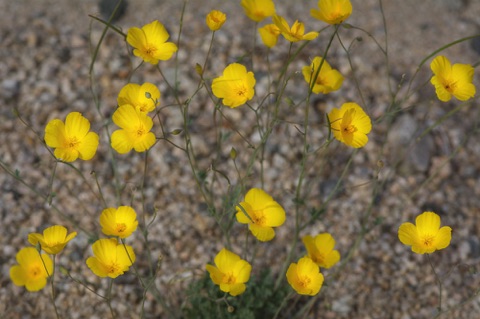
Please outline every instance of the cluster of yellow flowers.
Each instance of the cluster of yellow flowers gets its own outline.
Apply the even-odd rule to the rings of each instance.
[[[133,149],[137,152],[145,152],[155,145],[157,138],[152,131],[153,120],[149,113],[156,110],[161,96],[159,89],[153,83],[128,83],[119,92],[117,100],[118,106],[112,116],[113,123],[120,127],[111,134],[111,147],[122,155]],[[130,205],[104,209],[100,216],[100,224],[105,235],[114,237],[99,239],[92,245],[93,255],[86,260],[87,265],[96,276],[115,278],[129,270],[136,258],[133,248],[125,244],[124,239],[128,237],[138,228],[136,211]],[[54,262],[47,254],[55,255],[62,251],[66,244],[76,236],[75,232],[68,234],[65,227],[56,225],[45,229],[43,234],[33,233],[28,236],[28,241],[39,249],[31,247],[21,249],[16,256],[18,264],[10,268],[10,277],[14,283],[31,291],[41,290],[54,272]],[[325,281],[320,268],[329,269],[340,261],[340,253],[335,249],[335,240],[330,233],[321,233],[314,237],[307,235],[302,238],[307,253],[296,263],[291,263],[286,273],[287,281],[296,292],[303,295],[317,295]],[[59,161],[72,162],[78,159],[89,160],[93,158],[99,145],[99,134],[90,131],[90,121],[77,112],[70,112],[64,121],[55,118],[46,124],[44,142],[54,150],[53,154]],[[235,217],[238,223],[248,225],[248,229],[255,238],[262,242],[271,241],[275,236],[275,229],[286,222],[286,213],[282,206],[262,189],[252,188],[245,195],[244,200],[237,205]],[[318,37],[318,32],[305,32],[305,25],[297,20],[290,26],[283,16],[276,15],[273,0],[241,0],[246,16],[258,23],[271,16],[273,22],[258,28],[259,34],[265,46],[272,48],[276,45],[280,34],[289,42],[310,41]],[[472,82],[474,70],[472,66],[465,64],[452,64],[445,56],[438,56],[431,62],[432,80],[439,101],[449,101],[453,95],[462,102],[471,98],[477,93]],[[440,227],[440,217],[432,212],[425,212],[416,218],[416,225],[405,223],[400,226],[398,233],[399,240],[418,254],[432,253],[449,245],[451,240],[451,227]],[[328,128],[337,140],[353,148],[363,148],[368,142],[368,135],[372,129],[372,121],[362,107],[354,102],[348,102],[328,112]],[[231,63],[211,82],[211,91],[226,107],[235,108],[244,105],[255,97],[255,74],[240,63]],[[155,65],[160,61],[170,59],[177,50],[177,45],[167,41],[170,35],[159,21],[154,21],[140,28],[134,27],[128,30],[126,40],[133,48],[133,54],[147,63]],[[222,291],[234,296],[244,293],[253,267],[248,262],[224,247],[214,258],[214,265],[208,264],[206,268],[212,280]],[[326,94],[339,90],[345,78],[321,56],[315,56],[309,65],[304,66],[301,71],[311,94]],[[311,16],[332,25],[343,23],[352,14],[352,6],[349,0],[318,0],[318,9],[311,9]],[[226,14],[214,9],[207,16],[205,22],[212,32],[218,31],[226,21]]]

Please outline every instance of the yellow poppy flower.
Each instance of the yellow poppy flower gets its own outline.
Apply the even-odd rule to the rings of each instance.
[[[370,118],[358,104],[351,102],[349,103],[344,103],[340,109],[334,108],[329,114],[329,119],[332,131],[336,139],[345,144],[352,147],[357,148],[363,147],[367,144],[368,140],[367,134],[370,132],[372,127]]]
[[[117,209],[113,208],[108,208],[102,211],[100,218],[100,224],[102,227],[102,232],[106,235],[117,236],[120,238],[125,238],[129,236],[137,229],[138,223],[136,219],[137,215],[134,209],[128,206],[121,206]]]
[[[316,94],[322,93],[325,94],[338,90],[341,86],[343,82],[344,78],[338,71],[334,69],[329,65],[327,61],[323,61],[323,65],[322,62],[323,58],[319,57],[315,57],[312,62],[310,66],[306,66],[302,68],[302,73],[306,82],[311,86],[313,80],[311,79],[318,73],[318,75],[314,83],[313,87],[312,92]],[[321,65],[321,68],[319,74],[318,70]]]
[[[146,62],[154,65],[158,64],[159,60],[168,60],[178,49],[176,45],[171,42],[167,42],[169,35],[164,26],[158,21],[156,20],[148,24],[144,25],[141,29],[137,27],[133,27],[128,30],[126,40],[134,49],[133,54],[138,57],[142,58]]]
[[[133,83],[129,83],[124,86],[119,92],[117,100],[118,106],[129,104],[135,107],[139,111],[143,113],[147,113],[153,111],[159,102],[160,96],[160,92],[156,86],[152,83],[146,82],[141,85]]]
[[[320,271],[319,266],[308,257],[303,257],[296,264],[292,263],[289,267],[286,273],[287,281],[291,286],[298,294],[314,296],[319,292],[324,282],[324,278]]]
[[[278,27],[281,33],[288,41],[293,42],[297,42],[303,40],[307,40],[309,41],[315,39],[320,34],[317,32],[310,32],[305,35],[305,29],[304,24],[296,20],[291,28],[285,19],[281,16],[275,15],[273,19],[274,24]]]
[[[16,286],[25,286],[28,291],[38,291],[45,287],[47,282],[47,278],[53,274],[53,262],[47,254],[40,254],[34,247],[27,247],[22,249],[17,253],[16,258],[18,265],[11,266],[9,273],[11,279]]]
[[[404,244],[411,247],[412,251],[418,254],[432,253],[437,250],[443,249],[449,246],[451,239],[451,228],[447,226],[440,227],[441,221],[440,216],[432,212],[425,212],[416,217],[415,224],[409,223],[404,223],[399,227],[398,234],[399,240]]]
[[[250,279],[251,266],[247,261],[243,260],[237,255],[227,249],[223,248],[216,256],[214,260],[215,266],[208,264],[206,265],[206,269],[209,273],[210,277],[214,284],[219,285],[221,291],[228,293],[233,296],[236,296],[243,293],[246,289],[245,283]]]
[[[155,135],[150,131],[153,125],[152,119],[144,113],[137,110],[131,105],[126,104],[119,107],[114,113],[112,117],[114,123],[122,129],[114,131],[111,137],[111,145],[118,153],[123,154],[127,153],[133,149],[138,152],[144,152],[154,145],[156,140]]]
[[[337,263],[340,259],[340,255],[338,251],[334,250],[335,242],[334,238],[328,233],[323,233],[313,237],[308,235],[303,237],[302,240],[307,250],[307,254],[310,259],[316,263],[319,267],[328,269]]]
[[[242,0],[241,5],[244,9],[245,13],[248,17],[254,21],[259,22],[263,20],[267,17],[273,16],[275,13],[275,8],[273,0]]]
[[[239,223],[248,224],[251,232],[259,241],[269,241],[274,238],[275,234],[273,227],[279,227],[285,222],[286,216],[284,209],[269,195],[264,191],[257,188],[253,188],[248,191],[245,197],[245,201],[240,203],[236,208],[236,218]]]
[[[216,10],[212,10],[206,17],[206,23],[207,25],[211,31],[216,31],[220,29],[222,27],[226,20],[226,14],[220,11]]]
[[[439,100],[446,102],[451,99],[452,95],[462,102],[474,97],[476,89],[472,82],[474,74],[474,68],[468,64],[455,64],[452,66],[449,60],[443,56],[437,56],[430,65],[434,75],[431,79],[431,83],[435,86],[437,96]]]
[[[256,83],[253,72],[247,72],[246,66],[236,63],[232,63],[225,68],[222,76],[215,78],[212,83],[212,90],[214,95],[218,98],[223,99],[223,105],[234,108],[244,104],[254,96],[254,87]]]
[[[281,33],[279,28],[274,24],[268,24],[258,29],[260,35],[263,43],[268,47],[270,48],[274,47],[277,43],[278,37]]]
[[[350,0],[319,0],[318,3],[319,10],[311,9],[310,13],[312,17],[316,18],[329,24],[339,24],[346,20],[350,16],[352,12],[352,6]]]
[[[54,119],[49,122],[45,129],[45,136],[44,138],[47,146],[55,148],[54,154],[56,158],[66,162],[72,162],[79,158],[83,160],[90,160],[95,155],[99,142],[99,136],[93,132],[89,132],[90,128],[90,122],[78,112],[70,112],[66,118],[65,123],[59,119]]]
[[[71,240],[76,237],[77,233],[73,232],[67,235],[67,229],[63,226],[59,225],[55,225],[44,229],[43,234],[37,233],[32,233],[28,235],[28,241],[33,245],[40,244],[41,249],[42,249],[49,254],[57,254],[63,250],[67,243]]]
[[[136,258],[132,247],[128,245],[118,244],[117,239],[111,238],[109,239],[100,239],[93,243],[92,248],[94,256],[88,258],[86,262],[87,265],[96,276],[105,277],[115,278],[124,274],[135,261]]]

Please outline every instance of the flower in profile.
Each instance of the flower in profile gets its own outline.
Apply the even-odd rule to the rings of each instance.
[[[320,33],[313,31],[305,34],[305,29],[304,24],[296,20],[291,28],[287,22],[284,18],[278,15],[274,15],[273,20],[274,24],[278,27],[281,33],[288,41],[293,42],[297,42],[303,40],[312,40],[316,38]]]
[[[279,28],[274,24],[268,24],[258,29],[260,35],[263,43],[269,48],[270,48],[274,47],[277,43],[278,37],[281,33]]]
[[[47,146],[55,148],[54,155],[56,158],[66,162],[72,162],[79,158],[83,160],[90,160],[95,155],[99,142],[99,136],[93,132],[89,132],[90,128],[90,122],[78,112],[70,112],[66,118],[65,123],[59,119],[54,119],[49,122],[45,129],[45,136],[44,138]]]
[[[47,282],[47,278],[53,274],[53,262],[47,254],[40,254],[38,250],[32,247],[22,248],[17,254],[16,257],[18,264],[11,267],[9,273],[10,273],[10,277],[14,284],[18,286],[25,286],[28,291],[38,291],[45,287]]]
[[[344,79],[340,72],[334,69],[329,65],[327,61],[322,58],[317,56],[313,60],[310,66],[304,66],[302,69],[302,73],[306,82],[311,86],[313,85],[312,92],[316,94],[322,93],[325,94],[338,90],[342,84]],[[318,74],[318,75],[314,83],[313,83],[313,78]]]
[[[250,279],[251,266],[247,261],[243,260],[236,254],[224,248],[216,255],[214,260],[215,266],[208,264],[206,265],[206,269],[209,273],[210,277],[214,284],[219,285],[221,291],[228,293],[233,296],[236,296],[243,293],[246,289],[245,283]]]
[[[435,86],[437,98],[445,103],[451,99],[452,95],[461,101],[465,101],[473,97],[476,92],[476,88],[472,82],[474,74],[474,68],[468,64],[455,64],[452,66],[449,60],[443,56],[437,56],[432,62],[430,66],[434,74],[430,82]]]
[[[135,211],[132,207],[126,206],[121,206],[116,209],[114,208],[108,208],[102,211],[100,218],[100,224],[102,227],[102,232],[106,235],[117,236],[120,238],[125,238],[129,236],[137,229],[138,223],[137,218],[136,220],[137,215]]]
[[[244,9],[245,13],[248,17],[254,21],[259,22],[266,18],[275,15],[275,8],[273,0],[242,0],[241,5]]]
[[[135,255],[132,247],[128,245],[119,244],[116,238],[112,238],[108,239],[100,239],[92,244],[92,248],[94,256],[88,258],[86,262],[87,266],[91,269],[94,274],[100,277],[106,277],[115,278],[124,274],[135,261]]]
[[[415,223],[416,225],[408,222],[403,224],[399,227],[398,234],[399,240],[404,244],[411,247],[412,251],[418,254],[432,253],[437,250],[443,249],[449,246],[451,239],[451,228],[447,226],[440,227],[441,221],[440,216],[433,212],[426,211],[416,217]]]
[[[309,257],[304,257],[299,260],[297,264],[293,263],[290,265],[286,273],[287,280],[290,285],[298,294],[314,296],[319,292],[323,284],[324,278],[320,271],[319,266],[313,261]]]
[[[131,105],[126,104],[119,107],[114,113],[112,117],[114,123],[122,129],[114,131],[111,137],[111,145],[118,153],[123,154],[127,153],[133,149],[138,152],[143,152],[147,150],[152,146],[153,146],[156,140],[155,135],[150,131],[153,125],[152,119],[144,113],[137,110]]]
[[[341,109],[334,108],[328,115],[332,131],[336,139],[347,145],[356,148],[364,147],[368,141],[367,135],[371,130],[372,127],[370,118],[358,104],[351,102],[342,104]]]
[[[249,225],[249,229],[256,238],[261,241],[269,241],[274,238],[275,234],[273,227],[279,227],[285,222],[286,216],[284,209],[269,195],[263,190],[256,188],[252,188],[247,193],[245,197],[245,201],[236,206],[236,218],[238,222]]]
[[[150,63],[154,65],[158,64],[159,60],[168,60],[178,49],[176,45],[171,42],[167,42],[169,35],[164,26],[157,20],[145,25],[141,28],[135,27],[130,28],[127,33],[126,40],[134,49],[133,52],[134,55],[141,58],[145,62]]]
[[[330,268],[337,263],[340,259],[340,255],[338,251],[334,250],[335,242],[334,238],[328,233],[323,233],[313,237],[309,235],[303,237],[302,240],[307,250],[307,256],[320,267],[326,269]]]
[[[247,72],[246,66],[236,63],[232,63],[225,68],[222,76],[215,78],[212,83],[212,90],[214,95],[218,98],[223,99],[223,105],[234,108],[244,104],[249,100],[253,98],[254,92],[255,80],[253,72]]]
[[[77,233],[73,232],[67,235],[67,229],[63,226],[59,225],[55,225],[44,229],[43,234],[37,233],[32,233],[28,235],[28,241],[33,245],[40,244],[41,249],[43,249],[46,253],[51,254],[57,254],[63,250],[67,243],[71,240],[76,237]]]
[[[339,24],[346,20],[350,16],[352,12],[352,6],[349,0],[319,0],[318,3],[319,10],[312,9],[310,10],[311,16],[315,18],[325,22],[329,24]]]
[[[216,10],[212,10],[206,17],[206,23],[207,25],[211,31],[216,31],[220,29],[222,27],[226,20],[226,14],[220,11]]]
[[[129,104],[135,107],[139,111],[143,113],[147,113],[153,111],[158,104],[159,99],[161,94],[157,87],[153,83],[146,82],[141,85],[133,83],[129,83],[124,86],[120,91],[118,95],[117,102],[119,106]]]

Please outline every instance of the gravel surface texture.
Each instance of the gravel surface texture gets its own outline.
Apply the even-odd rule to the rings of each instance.
[[[478,98],[463,104],[456,99],[444,104],[436,99],[433,87],[427,82],[431,73],[428,60],[418,73],[413,85],[420,88],[403,105],[391,126],[385,120],[374,126],[368,146],[356,152],[337,142],[307,160],[307,207],[321,207],[333,190],[350,158],[352,164],[321,218],[302,231],[300,236],[329,231],[337,241],[336,247],[344,258],[362,229],[361,221],[368,216],[369,230],[340,275],[323,290],[308,318],[434,318],[439,297],[438,284],[425,256],[416,255],[398,241],[397,228],[425,210],[433,210],[453,229],[451,246],[430,256],[443,281],[443,310],[470,301],[440,318],[480,318],[480,299],[474,296],[480,291],[480,221],[480,158]],[[115,206],[115,193],[107,137],[102,128],[115,110],[118,91],[128,82],[132,70],[139,62],[119,35],[108,31],[94,66],[92,95],[89,67],[95,46],[104,28],[87,15],[101,16],[99,1],[0,0],[0,134],[0,159],[21,177],[29,188],[0,169],[0,266],[0,318],[55,318],[48,288],[34,294],[13,285],[8,275],[19,249],[28,245],[27,235],[57,223],[79,232],[56,261],[105,294],[107,282],[95,276],[84,263],[91,254],[88,232],[100,235],[98,216],[102,209],[95,186],[94,171],[107,202]],[[315,149],[325,140],[324,112],[351,100],[363,105],[374,121],[383,115],[391,100],[388,81],[401,97],[421,60],[436,49],[463,37],[480,33],[480,0],[383,0],[383,8],[388,29],[389,71],[385,66],[385,58],[375,41],[360,29],[340,29],[343,44],[349,45],[354,73],[344,49],[335,40],[328,61],[346,76],[342,89],[326,96],[316,96],[312,102],[310,141]],[[184,153],[165,142],[160,142],[150,151],[145,192],[145,215],[148,220],[157,214],[149,234],[152,260],[163,259],[156,283],[160,291],[178,305],[185,301],[185,288],[193,278],[198,278],[224,244],[222,235],[203,203]],[[283,103],[280,118],[285,120],[275,128],[266,150],[264,189],[286,208],[288,220],[271,243],[259,245],[260,264],[278,271],[292,240],[294,224],[294,196],[302,147],[303,99],[307,91],[301,72],[295,73],[285,93],[298,107]],[[217,34],[205,76],[210,79],[220,74],[226,65],[239,59],[252,44],[254,25],[243,13],[238,1],[189,1],[186,8],[178,58],[181,97],[191,97],[198,84],[195,64],[204,62],[211,35],[204,22],[205,16],[212,8],[226,12],[229,20]],[[85,174],[86,182],[67,165],[57,165],[52,206],[41,197],[47,195],[54,162],[43,143],[44,126],[53,118],[64,118],[71,111],[81,112],[100,135],[100,147],[93,161],[74,163]],[[238,182],[228,154],[233,146],[240,151],[237,159],[240,170],[245,169],[250,152],[236,133],[223,144],[217,159],[212,118],[213,103],[202,92],[191,105],[191,133],[199,167],[206,171],[214,161],[231,179],[232,185]],[[176,43],[183,1],[130,0],[124,15],[115,24],[125,31],[157,19],[165,25]],[[109,318],[109,309],[99,297],[58,273],[56,302],[63,318]],[[125,186],[121,202],[131,203],[139,212],[144,155],[131,152],[128,156],[116,155],[119,178]],[[348,22],[372,35],[381,46],[386,42],[379,0],[352,0],[354,11]],[[112,304],[120,318],[139,318],[142,291],[133,275],[119,276]],[[291,23],[296,19],[305,22],[307,31],[320,29],[325,25],[308,15],[318,1],[276,1],[277,11]],[[234,127],[255,143],[259,143],[253,112],[245,107],[224,112],[230,120],[223,129]],[[162,106],[176,103],[154,66],[144,65],[129,80],[135,83],[152,82],[159,86]],[[442,52],[454,63],[477,63],[480,59],[479,42],[465,41]],[[257,45],[253,57],[257,97],[265,95],[268,81],[264,47]],[[331,32],[327,30],[301,53],[288,70],[299,70],[324,49]],[[148,270],[147,250],[138,230],[128,242],[136,250],[138,269]],[[167,132],[182,127],[183,120],[177,108],[169,106],[160,112]],[[288,43],[281,38],[269,55],[273,69],[279,70],[287,57]],[[149,295],[145,301],[146,318],[169,318],[163,308]],[[245,228],[235,226],[233,249],[241,252]],[[174,59],[160,64],[167,79],[175,80]],[[460,109],[419,139],[422,132],[460,105]],[[257,165],[247,186],[260,187]],[[177,144],[185,143],[181,134],[170,139]],[[15,107],[29,129],[15,116]],[[94,95],[99,96],[99,112],[95,106]],[[480,76],[475,73],[474,82],[479,88]],[[32,186],[41,193],[40,197],[31,190]],[[299,244],[298,257],[304,252]],[[362,96],[356,88],[355,77]]]

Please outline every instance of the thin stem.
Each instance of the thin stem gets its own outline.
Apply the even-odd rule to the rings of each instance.
[[[437,309],[440,314],[442,311],[442,283],[440,278],[437,272],[436,271],[431,259],[430,254],[426,254],[426,257],[431,268],[435,276],[435,278],[438,284],[439,292],[439,301]]]

